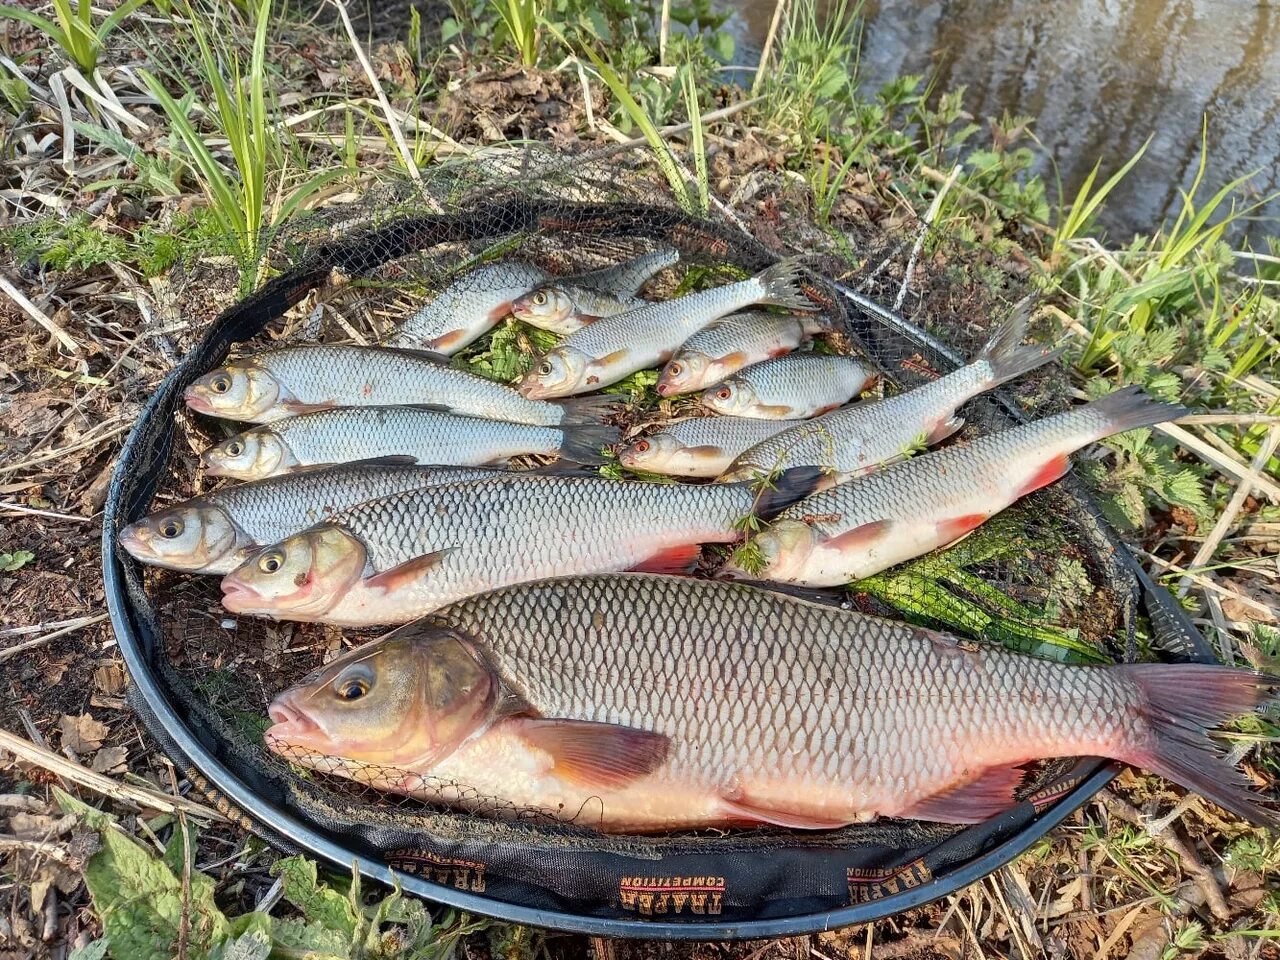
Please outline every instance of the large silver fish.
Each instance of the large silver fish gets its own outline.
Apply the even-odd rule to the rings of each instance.
[[[386,341],[386,346],[426,350],[452,356],[489,331],[511,313],[512,301],[549,280],[551,275],[536,265],[515,260],[506,260],[479,267],[455,281],[404,322],[398,332]]]
[[[683,344],[663,369],[656,388],[661,396],[670,396],[702,390],[719,383],[744,368],[792,352],[814,335],[827,329],[827,321],[822,318],[749,311],[724,317],[694,334]]]
[[[245,422],[266,423],[297,415],[336,407],[414,405],[442,406],[451,412],[490,419],[549,426],[597,422],[613,408],[608,398],[579,398],[557,403],[527,399],[510,387],[449,366],[448,359],[436,354],[388,348],[345,345],[301,345],[271,350],[227,363],[193,382],[184,393],[187,405],[198,412]]]
[[[1120,432],[1174,419],[1188,412],[1183,407],[1153,401],[1137,388],[1128,388],[1074,410],[918,456],[823,491],[787,511],[752,542],[757,549],[727,565],[723,575],[747,579],[765,579],[817,587],[836,586],[869,576],[958,540],[1016,500],[1062,477],[1070,467],[1070,454],[1085,445]]]
[[[704,405],[720,414],[769,420],[804,420],[837,408],[856,397],[874,381],[877,375],[872,367],[849,357],[814,354],[792,354],[752,366],[707,389],[701,398]]]
[[[629,469],[673,476],[715,478],[722,474],[738,455],[757,443],[794,425],[796,421],[770,420],[730,417],[695,417],[666,426],[658,431],[632,441],[618,451],[618,459],[623,466]]]
[[[667,246],[660,246],[655,250],[617,265],[580,275],[556,279],[516,299],[512,306],[512,315],[531,325],[563,335],[570,333],[598,319],[627,311],[646,304],[638,295],[640,288],[661,270],[679,261],[679,251]]]
[[[820,474],[810,467],[783,476],[772,489],[757,489],[754,484],[692,486],[621,481],[585,476],[501,477],[398,494],[339,512],[310,530],[265,549],[223,580],[224,605],[234,612],[355,626],[406,622],[455,600],[498,586],[546,577],[637,568],[667,570],[687,569],[697,562],[701,543],[738,541],[748,517],[769,517],[812,490]]]
[[[309,528],[335,512],[366,501],[429,485],[475,480],[502,472],[500,468],[413,466],[395,464],[361,463],[308,471],[230,486],[160,509],[120,531],[119,541],[134,558],[152,565],[205,574],[225,574],[234,569],[255,550]]]
[[[602,463],[601,447],[617,440],[618,429],[600,425],[547,427],[475,418],[414,406],[350,407],[300,415],[245,431],[205,451],[201,458],[209,475],[256,480],[309,467],[391,457],[425,465],[477,466],[502,463],[514,456],[529,454],[559,457],[581,463]]]
[[[1006,324],[998,329],[973,362],[937,380],[889,398],[842,407],[772,437],[743,453],[722,477],[725,481],[743,480],[800,465],[820,465],[837,481],[859,476],[899,459],[921,445],[930,446],[955,433],[965,422],[956,412],[967,400],[1053,360],[1061,351],[1021,343],[1033,305],[1025,300]]]
[[[1235,668],[1191,663],[1070,667],[927,630],[734,584],[632,574],[553,580],[507,588],[455,604],[432,617],[350,653],[274,699],[265,738],[270,749],[292,761],[376,787],[491,815],[534,809],[590,829],[635,832],[764,825],[821,830],[886,816],[957,823],[981,822],[1011,807],[1028,761],[1087,755],[1111,758],[1159,773],[1246,819],[1277,829],[1280,820],[1208,731],[1266,704],[1278,680]]]
[[[543,399],[596,391],[636,372],[665,362],[677,348],[693,334],[717,318],[755,304],[772,304],[797,309],[816,309],[800,289],[800,264],[794,260],[784,260],[753,278],[646,306],[598,321],[569,335],[527,374],[519,388],[526,396]]]

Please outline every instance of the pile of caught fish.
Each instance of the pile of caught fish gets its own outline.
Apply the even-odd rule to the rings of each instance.
[[[121,544],[144,563],[222,576],[223,605],[233,613],[353,627],[410,624],[344,656],[274,700],[267,745],[292,761],[403,794],[474,810],[477,795],[615,832],[768,824],[818,830],[887,815],[973,823],[1011,806],[1028,761],[1094,753],[1154,770],[1255,821],[1277,824],[1206,732],[1268,699],[1273,678],[1204,665],[1063,666],[728,579],[835,588],[956,542],[1008,505],[1064,475],[1073,452],[1103,437],[1181,416],[1183,409],[1127,389],[1053,417],[933,450],[960,429],[965,401],[1053,360],[1057,351],[1022,344],[1030,305],[1014,313],[970,364],[925,386],[881,399],[858,400],[877,378],[872,363],[804,347],[832,330],[803,289],[800,264],[784,260],[752,278],[659,301],[639,297],[655,274],[679,266],[677,251],[664,247],[618,266],[564,279],[519,260],[482,265],[442,291],[381,347],[295,344],[235,359],[191,384],[185,398],[194,412],[256,425],[204,451],[205,474],[243,481],[160,510],[120,532]],[[610,421],[622,397],[598,391],[657,366],[662,397],[701,392],[702,414],[652,429],[616,451],[625,469],[716,482],[688,483],[611,479],[590,470],[621,437]],[[476,376],[448,359],[512,316],[563,337],[515,387]],[[707,577],[671,576],[707,571],[703,545],[738,543],[752,541]]]

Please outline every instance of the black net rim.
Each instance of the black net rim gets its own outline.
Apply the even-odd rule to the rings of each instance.
[[[279,276],[219,315],[195,349],[167,376],[140,415],[116,465],[104,515],[103,567],[107,601],[112,623],[134,686],[134,697],[144,721],[175,760],[192,767],[274,844],[307,852],[342,869],[358,868],[367,877],[401,885],[406,891],[440,903],[505,920],[589,934],[688,939],[736,939],[803,934],[884,917],[952,893],[1012,860],[1083,804],[1114,775],[1114,767],[1089,760],[1076,769],[1071,787],[1028,819],[1026,813],[982,825],[987,834],[976,847],[983,852],[957,863],[923,884],[843,908],[731,923],[615,919],[537,908],[461,890],[397,870],[344,844],[342,838],[256,793],[251,783],[222,762],[170,697],[155,658],[159,652],[147,618],[130,597],[137,566],[118,545],[118,529],[142,514],[154,492],[157,478],[140,473],[150,458],[167,458],[177,429],[170,412],[185,385],[223,358],[233,342],[248,339],[336,271],[356,276],[378,264],[351,258],[349,242],[322,245],[295,268]],[[1154,586],[1103,526],[1099,527],[1142,586],[1154,622],[1163,613],[1173,626],[1159,631],[1173,655],[1186,659],[1212,659],[1211,651],[1186,620],[1179,621]],[[442,237],[459,228],[457,215],[431,215],[397,220],[378,229],[388,252]],[[905,320],[849,290],[837,287],[871,325],[887,326],[947,361],[957,362],[956,356]],[[676,229],[686,228],[712,240],[727,228],[661,209],[661,216]],[[635,215],[635,209],[619,214],[619,204],[583,204],[577,211],[586,223],[599,217],[605,230],[614,218]],[[538,223],[537,201],[504,202],[518,222]],[[772,254],[756,242],[754,253],[772,260]],[[1005,409],[1017,418],[1017,405],[1007,404]],[[552,205],[556,214],[564,213],[563,203]]]

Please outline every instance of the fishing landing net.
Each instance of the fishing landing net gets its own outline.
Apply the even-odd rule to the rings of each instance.
[[[947,875],[1027,827],[1042,809],[1097,767],[1094,761],[1041,764],[1028,779],[1018,808],[971,828],[888,820],[819,834],[766,829],[653,836],[601,836],[576,817],[504,808],[496,799],[463,794],[468,812],[398,797],[356,781],[301,768],[263,747],[267,705],[275,694],[373,633],[233,617],[220,608],[218,579],[141,567],[114,544],[116,530],[147,512],[209,488],[197,473],[197,452],[236,429],[187,414],[182,389],[228,356],[291,342],[377,343],[441,289],[479,264],[517,256],[561,275],[625,261],[663,242],[679,249],[682,261],[645,288],[647,297],[664,298],[754,274],[783,255],[807,255],[809,295],[840,327],[817,346],[873,361],[885,392],[908,390],[954,368],[956,356],[971,357],[1024,291],[1023,283],[953,244],[933,238],[914,267],[900,311],[923,335],[881,308],[898,297],[916,239],[863,221],[843,226],[840,240],[812,225],[804,199],[782,179],[765,183],[746,209],[699,218],[683,212],[645,170],[623,156],[583,159],[519,152],[433,168],[419,185],[403,184],[311,214],[271,236],[254,293],[239,297],[240,265],[218,250],[175,271],[165,305],[182,360],[148,405],[127,445],[112,494],[106,542],[122,585],[117,613],[132,626],[149,683],[185,720],[186,733],[252,791],[256,803],[241,804],[256,830],[285,848],[292,844],[273,814],[282,810],[317,829],[342,848],[438,884],[505,903],[602,918],[647,918],[669,922],[794,917],[894,895]],[[1023,500],[953,548],[886,572],[833,597],[846,606],[1069,662],[1170,655],[1196,656],[1195,638],[1167,607],[1140,617],[1143,591],[1133,567],[1075,480],[1070,478]],[[966,406],[963,438],[1063,409],[1068,385],[1061,371],[1045,368]],[[458,357],[456,363],[504,382],[515,380],[554,338],[509,319]],[[615,388],[628,402],[618,420],[629,428],[691,414],[697,398],[657,404],[651,375],[639,374]],[[153,732],[174,753],[175,742],[134,684],[135,704]],[[192,770],[195,781],[217,797],[220,784]]]

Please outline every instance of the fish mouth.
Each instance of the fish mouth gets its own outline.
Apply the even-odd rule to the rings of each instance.
[[[657,384],[655,389],[658,394],[663,397],[666,397],[674,393],[676,388],[672,383],[660,380]]]
[[[526,399],[544,399],[547,395],[545,388],[536,381],[523,381],[515,387]]]
[[[138,558],[140,554],[150,557],[153,552],[149,547],[148,541],[144,538],[139,529],[132,525],[119,531],[117,539],[120,544],[131,555]]]
[[[208,414],[215,414],[216,412],[207,398],[197,390],[196,385],[192,384],[187,387],[184,391],[184,401],[189,408],[199,413]]]
[[[318,731],[320,727],[308,715],[293,704],[291,696],[287,693],[279,696],[268,706],[267,714],[274,724],[263,733],[266,739],[281,742],[288,742]]]
[[[260,600],[258,592],[251,587],[228,577],[221,582],[221,589],[223,594],[222,601],[224,608],[231,612],[248,613],[260,608],[256,601]]]

